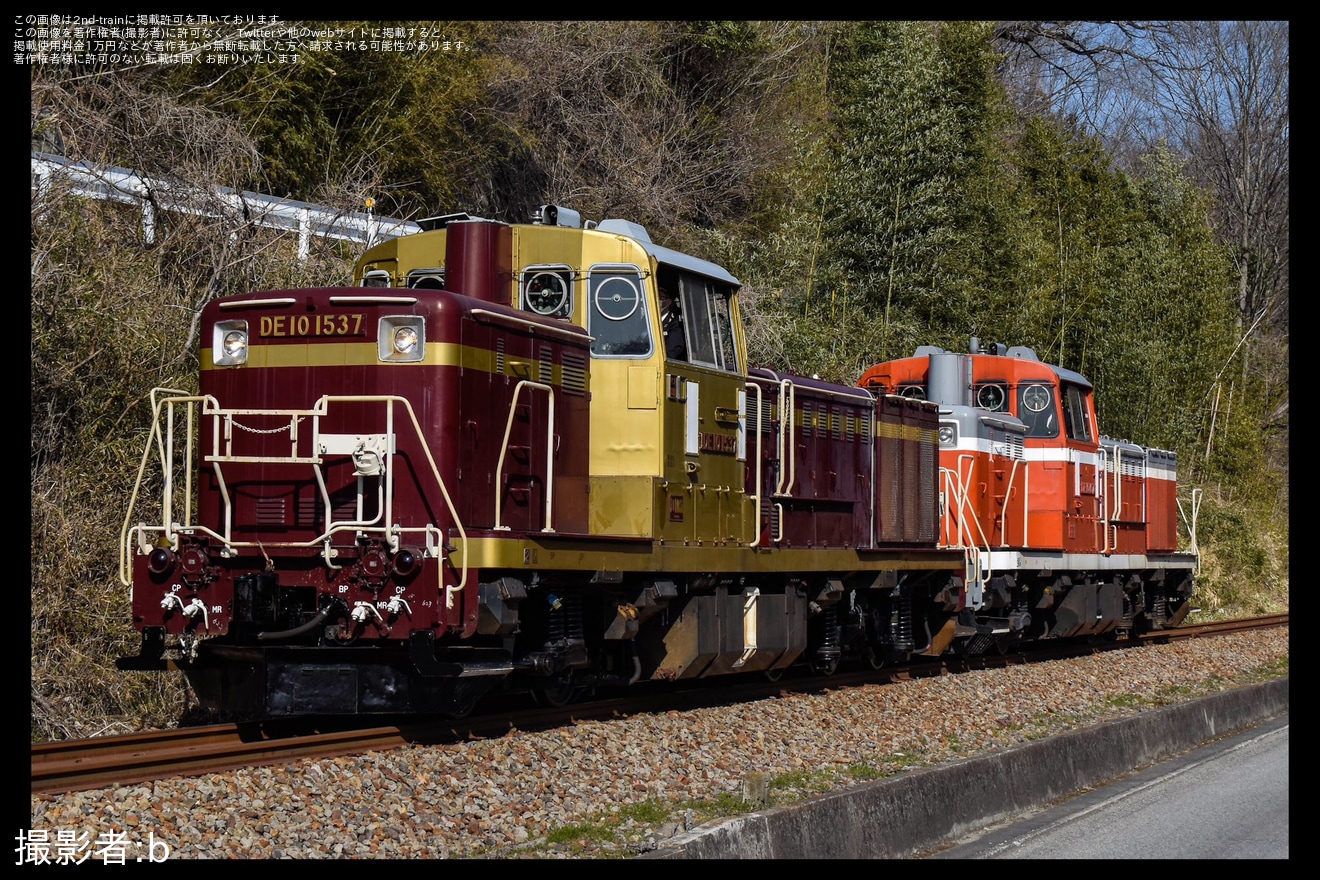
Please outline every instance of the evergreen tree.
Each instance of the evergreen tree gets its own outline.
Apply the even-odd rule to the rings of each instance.
[[[884,21],[858,24],[836,87],[839,123],[835,166],[828,191],[824,243],[823,295],[848,297],[866,309],[880,326],[876,360],[907,353],[916,341],[920,323],[942,292],[942,257],[958,238],[950,205],[961,160],[958,123],[947,68],[932,30],[925,23]]]

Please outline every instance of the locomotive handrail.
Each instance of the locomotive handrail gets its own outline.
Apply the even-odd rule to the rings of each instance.
[[[1107,554],[1117,547],[1117,529],[1114,530],[1114,543],[1110,545],[1110,494],[1108,490],[1109,454],[1104,445],[1100,443],[1096,479],[1096,489],[1099,503],[1101,539],[1100,554]],[[1121,480],[1117,467],[1114,471],[1114,496],[1119,496]],[[1118,455],[1118,450],[1114,449],[1114,454]],[[1076,470],[1080,475],[1080,466]]]
[[[510,527],[502,525],[502,485],[503,467],[508,449],[519,396],[524,388],[547,391],[549,398],[549,408],[547,416],[546,459],[546,482],[544,494],[545,522],[541,530],[544,533],[553,533],[552,508],[554,473],[553,469],[555,396],[553,388],[549,385],[529,380],[520,380],[514,387],[502,445],[495,474],[495,505],[494,530],[508,531]]]
[[[392,495],[386,495],[386,485],[378,485],[377,517],[369,521],[360,519],[363,476],[358,475],[358,520],[332,521],[328,512],[333,509],[328,488],[321,470],[319,466],[314,466],[313,470],[327,515],[325,532],[327,537],[341,530],[370,528],[383,519],[386,523],[390,519],[388,512],[392,507]],[[330,541],[324,540],[322,556],[328,569],[337,570],[343,568],[332,561]],[[391,540],[391,550],[398,551],[398,536],[387,535]],[[392,436],[392,426],[386,429],[388,436]],[[217,478],[222,480],[217,470]]]
[[[1102,524],[1106,542],[1101,552],[1118,551],[1118,526],[1116,522],[1122,514],[1123,476],[1122,446],[1117,443],[1106,444],[1102,436],[1100,444],[1100,468],[1106,479],[1098,479],[1099,486],[1107,486],[1107,476],[1112,466],[1114,492],[1112,502],[1107,494],[1102,505]],[[1140,480],[1140,523],[1149,524],[1148,499],[1146,489],[1149,477],[1149,450],[1143,448],[1140,452],[1129,457],[1134,463],[1132,476]],[[1110,544],[1110,532],[1112,528],[1113,540]]]
[[[587,334],[575,325],[567,324],[560,326],[550,325],[520,317],[473,307],[468,313],[476,320],[536,334],[540,334],[579,344],[590,344],[595,338]]]
[[[991,570],[981,568],[980,553],[983,545],[986,554],[990,554],[990,542],[978,517],[967,513],[968,498],[967,487],[974,462],[974,456],[965,454],[958,457],[958,469],[940,468],[946,489],[952,495],[957,544],[953,546],[963,549],[967,558],[969,583],[973,573],[981,585],[988,582],[991,576]],[[968,480],[964,480],[961,471],[965,463],[968,469]],[[968,519],[975,527],[976,537],[971,534],[972,528],[967,525]],[[981,542],[975,541],[978,536]]]
[[[463,557],[459,582],[454,586],[444,584],[444,566],[437,566],[438,583],[444,593],[447,610],[454,608],[454,595],[465,588],[468,569],[467,537],[459,516],[445,485],[410,401],[397,395],[349,395],[341,396],[323,395],[317,402],[318,407],[333,400],[348,402],[385,402],[390,404],[387,415],[391,429],[393,422],[393,404],[397,402],[402,404],[407,412],[422,450],[427,460],[459,535]],[[429,526],[425,528],[429,536],[431,530]],[[392,489],[392,475],[388,483]]]
[[[1123,481],[1122,464],[1122,448],[1114,444],[1111,451],[1102,442],[1099,447],[1101,476],[1098,482],[1102,485],[1106,484],[1106,476],[1112,469],[1113,477],[1113,492],[1105,495],[1101,503],[1102,515],[1101,522],[1103,539],[1101,553],[1110,553],[1118,549],[1116,520],[1121,516],[1122,510]],[[1114,538],[1111,542],[1111,527]],[[1143,509],[1143,523],[1145,518]]]
[[[1196,555],[1196,571],[1199,572],[1200,562],[1199,546],[1197,541],[1196,526],[1203,490],[1199,488],[1192,488],[1190,504],[1192,509],[1190,520],[1184,510],[1182,501],[1175,496],[1175,503],[1187,529],[1191,546],[1189,552]]]
[[[1005,489],[1003,519],[1005,526],[1001,531],[1000,547],[1008,547],[1008,536],[1007,529],[1009,500],[1016,488],[1015,484],[1019,470],[1024,476],[1022,516],[1023,522],[1022,530],[1023,534],[1021,546],[1025,548],[1030,547],[1029,516],[1029,505],[1026,500],[1030,498],[1030,472],[1022,459],[1014,459]]]
[[[957,469],[943,467],[939,468],[945,487],[953,502],[950,506],[953,522],[944,524],[945,542],[950,547],[965,548],[971,530],[967,523],[965,481],[961,472],[963,466],[974,467],[974,460],[972,456],[964,454],[957,457]]]
[[[201,399],[196,397],[188,398],[188,392],[158,387],[150,392],[153,416],[151,430],[145,445],[138,472],[128,503],[120,538],[120,579],[122,586],[132,587],[131,560],[132,556],[130,540],[138,527],[130,527],[138,495],[143,482],[153,443],[158,446],[157,453],[161,458],[167,487],[170,482],[169,474],[172,469],[172,463],[164,454],[163,440],[160,430],[160,408],[165,401],[157,399],[158,394],[170,394],[176,397],[195,401]],[[170,510],[162,503],[162,514],[164,525],[163,531],[169,533]],[[190,453],[192,432],[190,428],[188,435]],[[163,501],[170,498],[168,491],[163,497]],[[189,423],[191,429],[191,417]]]
[[[128,505],[121,536],[120,580],[126,586],[132,586],[131,561],[135,537],[142,548],[149,547],[148,533],[159,530],[160,538],[177,547],[180,531],[211,536],[230,550],[241,547],[311,547],[321,543],[328,565],[330,557],[328,543],[332,535],[348,529],[359,531],[383,523],[377,527],[396,551],[400,533],[414,531],[426,533],[428,550],[434,547],[437,557],[443,557],[443,536],[433,544],[434,524],[407,529],[388,525],[393,503],[393,468],[386,465],[381,511],[373,520],[333,521],[327,491],[319,467],[324,458],[318,454],[308,457],[298,455],[298,423],[305,418],[313,418],[313,452],[319,446],[319,419],[327,413],[330,402],[386,403],[387,437],[394,437],[394,403],[403,404],[462,542],[463,560],[457,585],[445,586],[443,566],[438,569],[438,590],[444,594],[447,608],[453,608],[455,594],[465,589],[467,576],[467,536],[409,400],[395,395],[322,395],[310,410],[288,410],[222,409],[215,397],[156,387],[151,393],[153,414],[152,427]],[[232,534],[232,503],[221,465],[225,462],[267,462],[306,463],[313,467],[327,512],[325,531],[311,540],[267,543],[234,541]],[[213,433],[211,454],[204,458],[213,465],[224,508],[223,534],[203,525],[191,523],[194,413],[199,402],[203,413],[218,421]],[[284,458],[232,456],[234,416],[279,414],[289,418],[290,455]],[[130,525],[153,445],[162,463],[162,520],[159,526]],[[185,476],[182,522],[174,522],[174,406],[186,404],[188,430],[183,452]],[[165,433],[161,432],[162,406],[167,410]],[[386,443],[385,456],[393,455],[392,441]],[[224,435],[224,454],[220,449]]]
[[[755,472],[754,485],[756,489],[755,494],[750,495],[748,500],[753,501],[755,510],[753,537],[748,546],[753,547],[759,546],[761,534],[761,504],[762,498],[761,491],[763,446],[762,435],[762,414],[763,398],[761,386],[757,383],[750,381],[745,381],[745,387],[754,391],[756,399],[756,417]]]
[[[791,491],[795,481],[796,457],[793,453],[792,433],[795,419],[795,387],[791,379],[785,378],[779,382],[780,423],[778,437],[778,449],[780,465],[775,495],[791,497]]]

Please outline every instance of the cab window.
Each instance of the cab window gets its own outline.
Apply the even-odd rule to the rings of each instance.
[[[733,329],[733,313],[731,301],[734,290],[728,285],[671,265],[660,264],[656,279],[658,287],[674,295],[685,341],[686,353],[685,360],[693,364],[734,372],[740,369]]]
[[[648,314],[643,290],[640,269],[629,267],[593,267],[587,278],[588,319],[587,332],[594,338],[591,347],[592,355],[603,357],[646,357],[652,353]]]
[[[1008,412],[1008,385],[1003,382],[985,382],[974,385],[974,400],[977,407],[995,412]]]
[[[897,387],[896,392],[903,397],[915,400],[926,400],[926,391],[924,382],[915,382],[913,383],[900,383]]]
[[[407,278],[407,287],[417,289],[444,289],[445,279],[445,273],[443,268],[427,268],[423,269],[415,269],[409,272]]]
[[[699,276],[683,273],[679,278],[678,286],[682,316],[688,338],[688,358],[691,363],[737,372],[738,367],[732,329],[729,300],[732,292],[725,286]]]
[[[523,309],[543,316],[563,318],[572,314],[572,269],[566,266],[532,266],[524,269],[520,279],[520,290]]]
[[[1059,429],[1058,424],[1057,405],[1051,385],[1043,383],[1031,383],[1018,386],[1018,418],[1027,426],[1027,437],[1057,437]]]
[[[1089,410],[1086,404],[1086,396],[1084,390],[1075,385],[1066,385],[1061,389],[1064,418],[1068,439],[1086,442],[1093,442]]]

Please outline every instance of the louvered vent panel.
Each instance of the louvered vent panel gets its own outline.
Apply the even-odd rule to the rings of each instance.
[[[563,362],[561,367],[563,388],[565,393],[580,396],[586,394],[586,360],[581,355],[565,353],[563,357]]]
[[[255,506],[255,520],[257,525],[268,526],[281,526],[286,525],[286,505],[284,497],[274,497],[270,498],[257,498]]]
[[[541,346],[538,358],[538,381],[547,385],[552,384],[553,376],[552,349],[548,346]]]

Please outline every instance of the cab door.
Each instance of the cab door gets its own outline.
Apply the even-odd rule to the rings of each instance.
[[[1065,382],[1059,388],[1061,416],[1068,451],[1067,502],[1065,521],[1065,549],[1071,552],[1095,553],[1104,550],[1104,528],[1102,520],[1104,487],[1103,468],[1093,424],[1091,395],[1088,388]]]
[[[747,395],[734,334],[733,291],[729,285],[696,274],[661,268],[658,284],[677,297],[687,353],[682,357],[667,356],[661,338],[656,339],[657,349],[663,356],[664,455],[661,483],[663,493],[660,530],[668,539],[722,543],[749,542],[752,516],[745,487]]]

